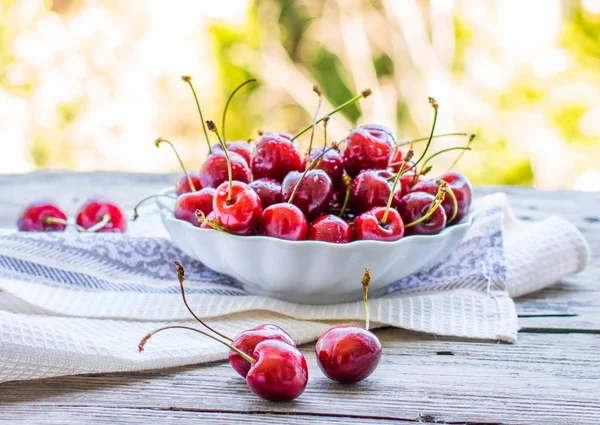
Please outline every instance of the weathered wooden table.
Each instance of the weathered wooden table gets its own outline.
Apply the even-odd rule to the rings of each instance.
[[[287,424],[386,424],[395,422],[456,423],[599,424],[600,417],[600,193],[581,193],[570,191],[547,192],[517,187],[478,187],[477,195],[499,190],[507,191],[514,207],[521,219],[536,220],[551,215],[561,216],[574,223],[584,234],[592,248],[592,263],[586,271],[538,293],[518,300],[517,305],[522,328],[517,343],[513,345],[442,338],[394,329],[376,331],[384,347],[382,362],[374,375],[365,382],[352,386],[336,385],[318,373],[313,373],[307,390],[297,402],[286,404],[267,403],[252,395],[225,362],[221,363],[150,372],[66,377],[28,382],[0,384],[0,423],[73,424],[85,423],[120,424],[163,423],[192,424],[274,423]],[[28,175],[0,176],[0,227],[13,227],[19,210],[29,200],[50,195],[73,212],[87,196],[103,193],[130,209],[136,200],[172,184],[174,175],[148,175],[117,173],[37,173]],[[312,345],[303,346],[311,370],[317,370]]]

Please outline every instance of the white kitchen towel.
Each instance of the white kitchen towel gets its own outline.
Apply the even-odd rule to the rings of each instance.
[[[181,261],[186,267],[186,286],[189,302],[198,315],[229,336],[262,323],[276,323],[288,330],[298,343],[314,341],[333,323],[356,323],[365,319],[361,302],[333,305],[300,305],[248,294],[233,280],[210,270],[181,252],[171,243],[160,222],[158,209],[153,208],[144,210],[141,218],[131,224],[127,234],[41,233],[23,233],[8,231],[0,233],[0,362],[0,381],[23,380],[72,374],[128,371],[168,367],[226,359],[227,348],[212,340],[184,330],[166,331],[150,340],[144,353],[137,353],[138,341],[152,329],[170,323],[194,324],[181,300],[173,260]],[[588,261],[589,249],[582,235],[573,225],[559,218],[551,218],[538,222],[521,222],[513,214],[503,193],[476,200],[477,215],[465,239],[452,254],[433,265],[392,285],[387,295],[369,301],[372,326],[392,326],[442,335],[514,342],[517,336],[518,324],[513,297],[536,291],[584,268]]]

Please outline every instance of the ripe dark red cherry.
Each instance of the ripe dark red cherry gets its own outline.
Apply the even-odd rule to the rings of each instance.
[[[200,227],[196,213],[198,209],[207,217],[213,210],[213,200],[216,190],[211,188],[204,188],[199,191],[182,194],[178,197],[175,205],[174,214],[176,218],[187,221],[197,227]]]
[[[47,232],[54,231],[65,231],[67,216],[57,205],[50,201],[46,200],[40,200],[31,203],[26,206],[20,214],[17,223],[17,227],[19,231]]]
[[[292,401],[301,395],[305,390],[308,380],[308,367],[305,358],[298,349],[280,341],[274,340],[266,340],[258,344],[254,351],[254,358],[258,359],[251,367],[246,377],[247,384],[252,391],[261,398],[272,401]]]
[[[265,178],[257,179],[253,181],[249,184],[252,189],[257,193],[260,198],[263,209],[267,208],[269,206],[283,201],[283,197],[281,193],[281,185],[278,181],[271,179]]]
[[[355,326],[337,326],[330,329],[323,334],[316,343],[315,350],[318,365],[324,374],[331,379],[343,383],[349,384],[359,382],[371,375],[378,365],[382,354],[382,346],[376,335],[369,331],[369,316],[367,300],[368,287],[370,282],[370,270],[366,267],[364,276],[362,280],[365,315],[365,329]]]
[[[293,347],[297,347],[290,335],[277,325],[269,324],[263,324],[248,330],[243,331],[234,338],[231,344],[239,350],[253,358],[255,347],[261,342],[267,340],[279,340]],[[243,377],[246,377],[251,367],[250,363],[239,355],[236,351],[230,349],[229,356],[229,362],[235,371]]]
[[[313,220],[323,214],[332,198],[333,194],[333,186],[330,178],[325,171],[312,169],[307,171],[305,177],[301,180],[303,173],[295,171],[289,173],[282,182],[282,193],[284,201],[289,201],[298,182],[300,182],[291,203],[299,207],[309,221]]]
[[[78,225],[90,232],[125,232],[127,225],[127,221],[124,213],[116,204],[100,199],[90,199],[83,204],[77,215],[76,221]]]
[[[329,176],[335,189],[342,185],[342,178],[344,171],[344,162],[341,153],[336,149],[327,149],[327,150],[322,157],[320,163],[316,168],[325,171]],[[315,161],[323,154],[324,148],[318,148],[311,150],[310,161],[311,162]]]
[[[255,151],[251,161],[252,172],[255,179],[262,178],[271,178],[280,182],[285,178],[287,174],[293,171],[299,171],[303,170],[304,161],[293,142],[277,133],[267,133],[260,139],[256,145]]]
[[[387,169],[392,151],[394,138],[392,132],[379,126],[369,125],[353,129],[347,137],[346,142],[346,147],[343,154],[345,169],[348,174],[352,177],[357,176],[362,170],[371,169]]]
[[[352,241],[353,237],[352,229],[349,223],[343,219],[334,215],[330,214],[319,217],[311,223],[308,230],[307,239],[335,243],[348,243]]]
[[[450,172],[442,175],[435,179],[427,180],[416,185],[412,188],[411,192],[426,192],[432,195],[436,194],[438,190],[437,180],[442,180],[448,183],[449,187],[456,199],[458,209],[454,209],[454,202],[449,190],[444,199],[442,206],[444,208],[447,218],[447,225],[455,224],[461,220],[467,213],[470,207],[472,198],[472,189],[470,181],[462,174],[454,172]]]
[[[437,234],[445,228],[446,224],[446,215],[443,208],[437,208],[428,219],[412,226],[406,226],[408,224],[418,220],[427,213],[436,200],[436,197],[426,192],[413,192],[404,196],[397,205],[398,210],[405,224],[405,233],[406,235],[421,234],[426,235]]]
[[[392,173],[386,170],[364,170],[353,180],[350,192],[349,201],[349,205],[353,212],[360,214],[377,206],[385,206],[390,195],[391,189],[391,183],[388,179],[392,177]]]
[[[228,171],[227,158],[222,150],[213,153],[209,156],[200,169],[200,179],[203,187],[215,188],[228,180]],[[243,157],[234,152],[230,152],[229,155],[231,162],[233,176],[233,180],[245,183],[249,183],[251,178],[250,169]]]
[[[279,203],[270,206],[263,210],[260,222],[259,235],[266,236],[289,240],[304,240],[307,232],[307,221],[305,215],[296,205],[288,203]]]
[[[195,171],[188,171],[187,174],[183,174],[179,177],[175,187],[176,192],[177,196],[185,193],[194,192],[190,186],[188,176],[192,181],[193,185],[196,190],[197,191],[203,188],[202,183],[200,177],[200,173]]]
[[[404,237],[404,223],[399,213],[394,209],[389,209],[388,216],[384,224],[382,221],[386,211],[386,207],[376,207],[356,217],[354,224],[354,240],[367,240],[394,241]]]
[[[262,209],[260,198],[252,188],[245,183],[237,181],[231,182],[231,194],[232,198],[228,201],[230,183],[226,181],[220,185],[217,189],[213,199],[213,209],[215,217],[219,224],[226,230],[233,233],[244,235],[252,233],[259,223],[261,217]]]

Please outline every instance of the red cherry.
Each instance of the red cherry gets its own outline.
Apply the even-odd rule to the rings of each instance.
[[[357,176],[362,170],[371,169],[383,169],[387,168],[392,151],[394,138],[392,132],[382,127],[369,125],[356,128],[351,131],[346,140],[346,147],[343,154],[345,169],[348,174],[352,177]]]
[[[189,183],[188,177],[183,173],[178,179],[175,187],[177,196],[182,194],[188,193],[193,191]],[[199,172],[189,171],[188,174],[189,178],[191,179],[195,189],[198,191],[203,188],[201,181]]]
[[[101,232],[125,232],[127,225],[127,221],[124,213],[116,204],[106,201],[98,199],[91,199],[86,201],[78,212],[76,221],[78,225],[90,231]]]
[[[67,216],[57,205],[50,201],[44,200],[38,200],[27,205],[20,214],[17,223],[17,227],[19,231],[65,231]]]
[[[174,214],[176,218],[187,221],[197,227],[201,227],[196,214],[196,210],[200,210],[207,217],[213,210],[213,200],[216,190],[211,188],[204,188],[199,191],[182,194],[178,197],[175,205]]]
[[[364,170],[353,180],[350,193],[349,201],[349,205],[352,211],[359,214],[378,206],[385,206],[391,193],[391,183],[388,179],[392,177],[392,173],[386,170]]]
[[[271,178],[281,182],[287,174],[293,171],[299,171],[303,170],[304,161],[293,142],[277,133],[267,133],[257,143],[254,154],[251,161],[252,172],[255,179],[262,178]]]
[[[304,240],[307,232],[307,221],[305,216],[297,206],[287,203],[280,203],[269,206],[263,211],[260,222],[260,227],[259,231],[260,235],[273,237],[281,239],[294,240]]]
[[[248,330],[243,331],[234,338],[231,345],[251,357],[253,356],[256,345],[265,340],[279,340],[293,347],[297,347],[290,335],[277,325],[269,324],[263,324]],[[229,355],[229,361],[234,370],[243,377],[246,377],[251,367],[250,363],[234,350],[230,350]]]
[[[269,206],[283,201],[283,197],[281,193],[281,185],[278,181],[271,179],[265,178],[257,179],[253,181],[249,184],[252,189],[257,193],[260,198],[263,209]]]
[[[289,201],[299,207],[309,222],[323,214],[331,201],[333,194],[333,186],[330,178],[325,171],[312,169],[307,171],[305,177],[302,179],[303,173],[295,171],[289,173],[282,182],[282,193],[284,201]],[[302,180],[299,184],[293,199],[291,197],[300,179]]]
[[[381,224],[386,211],[386,207],[376,207],[356,217],[354,224],[354,240],[369,240],[392,241],[398,240],[404,236],[404,225],[400,214],[394,209],[390,209],[385,223]]]
[[[371,331],[355,326],[337,326],[325,332],[316,343],[315,350],[318,364],[323,373],[332,380],[347,384],[359,382],[368,377],[378,366],[382,353],[382,347],[378,338]]]
[[[301,395],[305,390],[308,380],[308,369],[306,360],[298,349],[280,341],[274,340],[266,340],[258,344],[254,351],[254,357],[258,360],[251,367],[246,377],[247,384],[251,390],[261,398],[272,401],[292,401]]]
[[[329,214],[320,217],[311,223],[308,230],[307,239],[310,240],[317,240],[334,243],[348,243],[352,241],[353,237],[352,229],[349,223],[343,219],[334,215]]]
[[[452,196],[447,193],[442,204],[448,219],[447,225],[455,224],[460,221],[467,213],[470,207],[472,198],[472,187],[470,181],[462,174],[454,172],[450,172],[440,176],[436,179],[427,180],[416,185],[412,188],[411,192],[426,192],[432,195],[436,194],[439,187],[436,181],[442,180],[448,183],[449,187],[456,198],[458,208],[455,212]]]
[[[436,234],[443,230],[446,225],[446,215],[443,208],[437,208],[429,218],[412,226],[407,225],[419,219],[425,215],[436,200],[435,196],[425,192],[412,192],[403,197],[397,205],[398,210],[405,224],[405,235],[422,234],[427,235]]]
[[[253,232],[259,223],[261,216],[262,210],[260,198],[252,188],[245,183],[234,181],[231,184],[231,193],[232,197],[228,201],[230,186],[230,182],[223,182],[217,189],[213,201],[213,210],[217,221],[224,229],[230,232],[243,235]]]
[[[342,186],[342,178],[344,171],[344,162],[341,153],[336,149],[328,149],[322,157],[317,169],[320,169],[326,172],[329,176],[332,182],[334,189]],[[310,162],[316,161],[319,157],[319,156],[323,154],[324,148],[317,148],[310,151]]]
[[[227,158],[222,150],[213,153],[209,156],[200,169],[200,179],[203,187],[215,188],[228,180],[228,171]],[[249,183],[251,178],[250,169],[243,157],[232,151],[229,155],[231,162],[233,176],[233,180],[245,183]]]

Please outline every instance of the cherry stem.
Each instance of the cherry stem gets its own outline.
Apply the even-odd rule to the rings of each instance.
[[[428,140],[430,138],[428,137],[424,137],[416,139],[415,139],[402,142],[397,145],[399,147]],[[433,136],[433,138],[440,138],[452,136],[473,136],[474,138],[474,135],[470,135],[467,133],[446,133],[442,134]]]
[[[450,166],[448,169],[448,172],[458,163],[464,154],[464,149]],[[467,148],[470,149],[470,146],[476,136],[476,134],[471,134],[467,143]]]
[[[352,180],[350,176],[346,174],[344,174],[342,178],[344,183],[346,187],[346,189],[344,201],[339,214],[338,217],[343,217],[343,215],[348,204],[351,188]]]
[[[369,330],[369,320],[368,297],[368,289],[370,282],[371,278],[370,269],[365,267],[365,272],[362,279],[361,283],[363,288],[363,298],[365,313],[365,329]]]
[[[188,181],[188,183],[190,187],[193,192],[196,192],[196,189],[191,178],[190,177],[186,169],[184,164],[179,155],[173,143],[165,139],[159,137],[155,141],[155,145],[158,149],[159,148],[161,143],[165,143],[169,145],[172,149],[176,157],[179,162],[182,169]]]
[[[306,168],[301,177],[296,184],[288,201],[288,203],[292,203],[294,198],[301,183],[307,175],[307,172],[314,168],[320,159],[328,152],[333,149],[337,149],[339,147],[335,144],[327,149],[324,149],[322,153],[314,160],[308,164]]]
[[[233,234],[227,230],[223,227],[218,224],[217,220],[213,219],[206,219],[206,218],[205,214],[200,210],[198,208],[195,212],[195,214],[197,218],[199,223],[205,223],[213,229],[219,231],[221,231],[226,233]]]
[[[414,154],[412,150],[409,150],[405,155],[404,159],[396,176],[393,183],[390,194],[388,198],[386,208],[380,224],[385,225],[387,220],[395,192],[397,186],[399,182],[401,176],[407,171],[406,166],[412,158]]]
[[[446,182],[442,182],[440,185],[437,193],[434,200],[425,214],[418,219],[410,223],[404,225],[404,228],[411,227],[424,221],[428,219],[442,203],[445,197],[446,192],[448,188],[448,184]]]
[[[189,76],[182,76],[181,78],[183,81],[188,83],[192,91],[196,104],[197,108],[202,124],[208,148],[209,155],[213,153],[212,152],[210,141],[208,135],[207,129],[205,125],[205,122],[203,118],[203,114],[202,114],[199,101],[193,85],[191,81],[191,77]]]
[[[441,154],[451,151],[458,150],[465,151],[469,151],[472,149],[469,147],[452,147],[450,148],[444,149],[437,152],[433,154],[424,161],[422,166],[422,170],[424,170],[429,161],[430,161],[435,157]]]
[[[165,197],[173,200],[177,200],[177,197],[175,197],[170,195],[158,194],[154,194],[156,195],[151,195],[146,197],[139,201],[133,209],[133,219],[131,220],[135,221],[138,217],[139,219],[138,209],[141,205],[142,204],[147,201],[154,198]]]
[[[449,217],[447,221],[450,223],[451,222],[455,219],[458,212],[458,203],[455,194],[450,186],[448,185],[447,191],[448,197],[449,195],[451,199],[453,204],[453,212],[451,216],[452,217]],[[439,180],[438,183],[439,185]]]
[[[98,222],[92,226],[88,228],[87,228],[86,232],[95,232],[103,228],[108,224],[109,224],[111,220],[111,216],[108,214],[104,214],[102,217],[101,221]]]
[[[246,354],[237,348],[226,342],[202,330],[191,327],[179,325],[172,325],[159,328],[151,332],[144,336],[138,345],[139,352],[144,351],[144,347],[148,340],[154,335],[165,330],[174,329],[183,329],[193,331],[199,333],[212,339],[228,347],[234,351],[238,354],[243,358],[248,361],[252,364],[255,364],[257,361]]]
[[[209,130],[215,133],[221,146],[224,153],[225,154],[228,167],[228,172],[229,188],[227,202],[231,203],[233,202],[232,189],[232,183],[233,179],[232,166],[230,158],[228,153],[227,148],[220,136],[217,128],[214,121],[208,120],[206,123]]]
[[[189,305],[186,298],[184,286],[185,276],[185,270],[183,266],[180,262],[176,261],[174,263],[177,269],[177,279],[178,277],[182,297],[185,305],[187,309],[195,319],[205,327],[214,333],[227,340],[231,342],[233,341],[233,339],[219,332],[207,324],[196,315]]]
[[[228,99],[224,108],[222,120],[222,124],[223,140],[226,141],[226,133],[225,128],[226,118],[226,114],[230,103],[235,94],[243,87],[247,84],[258,81],[255,79],[249,79],[238,86],[230,95]]]
[[[344,103],[340,105],[336,108],[323,117],[322,117],[314,123],[317,124],[323,121],[326,117],[328,118],[343,109],[355,103],[359,100],[367,97],[372,93],[371,89],[365,89],[363,91]],[[291,138],[291,142],[297,138],[313,127],[312,123]]]
[[[437,102],[434,98],[430,97],[428,99],[430,104],[434,110],[434,117],[430,135],[428,141],[424,150],[422,154],[416,162],[412,166],[408,171],[412,169],[416,169],[416,167],[424,158],[431,144],[433,138],[435,127],[437,120],[439,106]]]
[[[322,120],[323,124],[324,138],[324,143],[323,148],[325,149],[327,146],[327,126],[330,118],[328,115],[322,118],[324,119]]]
[[[323,98],[323,94],[321,90],[318,85],[314,85],[313,90],[318,96],[318,103],[317,108],[314,115],[312,123],[311,133],[307,156],[310,161],[310,156],[314,137],[315,129],[316,124],[318,117],[322,104]]]
[[[70,226],[71,224],[66,220],[56,217],[49,216],[44,219],[44,224],[48,225],[53,224],[60,224],[66,226]],[[79,232],[85,232],[86,230],[85,228],[77,224],[73,224]]]

